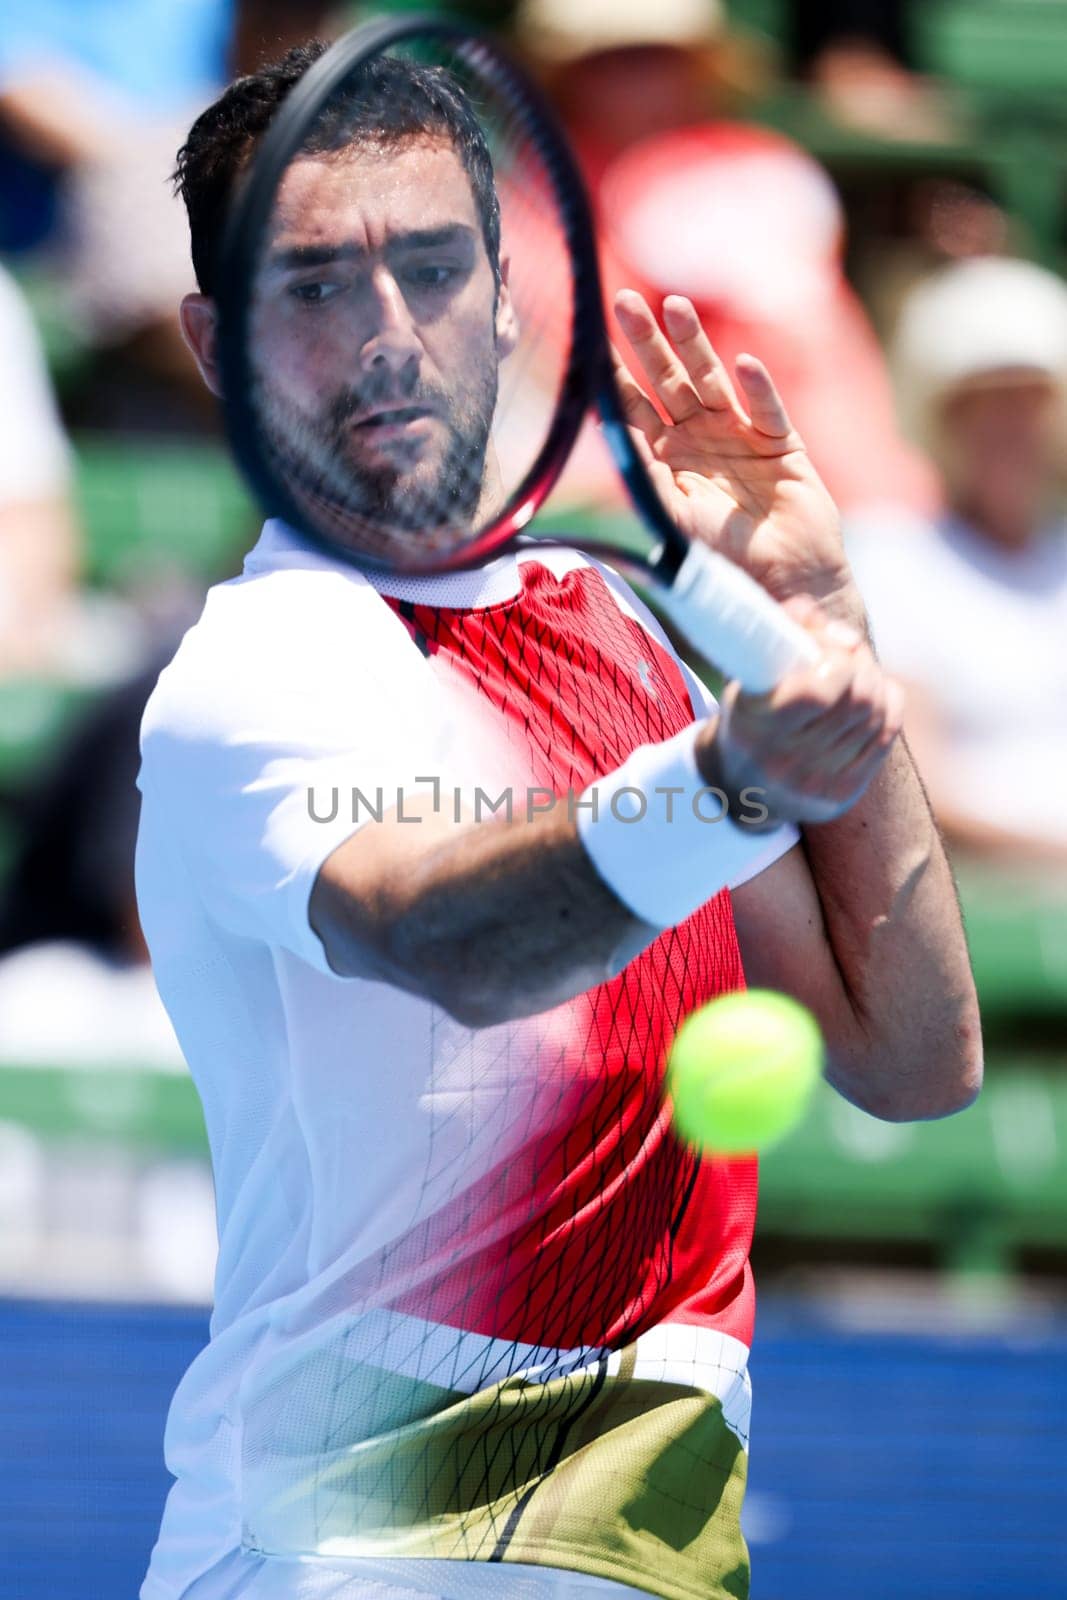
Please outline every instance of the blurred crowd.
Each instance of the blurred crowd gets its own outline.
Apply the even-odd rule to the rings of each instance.
[[[882,660],[909,688],[908,736],[950,846],[963,857],[1067,878],[1067,558],[1063,504],[1067,291],[1055,267],[1056,239],[1041,239],[977,173],[974,122],[958,92],[919,67],[913,36],[917,4],[872,0],[767,6],[706,0],[519,0],[518,5],[467,9],[501,28],[544,85],[570,132],[595,200],[607,285],[690,295],[724,358],[752,350],[767,362],[838,505]],[[161,597],[159,580],[100,585],[81,508],[80,463],[102,435],[133,455],[161,437],[201,452],[222,452],[217,419],[180,338],[175,308],[192,281],[184,216],[167,179],[193,116],[231,75],[305,37],[338,33],[371,9],[288,0],[23,0],[0,32],[0,686],[0,724],[41,683],[76,690],[78,711],[35,763],[0,772],[0,1059],[119,1058],[176,1066],[181,1058],[151,986],[131,889],[138,720],[147,693],[216,571],[194,571]],[[620,512],[623,495],[595,440],[584,441],[558,491],[557,506]],[[775,44],[760,26],[770,10],[780,23]]]

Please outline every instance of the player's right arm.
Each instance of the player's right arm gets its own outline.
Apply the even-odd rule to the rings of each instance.
[[[345,839],[324,862],[311,893],[308,917],[336,974],[377,978],[431,999],[467,1025],[482,1026],[549,1009],[615,974],[670,922],[647,919],[602,875],[572,810],[562,804],[529,820],[502,818],[456,825],[429,814],[414,826],[392,814]],[[743,772],[743,784],[761,788],[772,819],[802,821],[821,814],[823,805],[858,798],[880,767],[899,727],[899,698],[865,647],[848,646],[823,631],[824,657],[817,666],[795,671],[769,696],[745,697],[743,741],[716,716],[702,724],[694,746],[699,777],[711,787],[738,790],[731,773]],[[705,827],[693,878],[703,872],[708,897],[729,882],[728,870],[715,882],[715,854],[726,834]],[[637,825],[628,830],[634,851],[682,849],[684,829],[664,827],[654,837]],[[640,863],[654,880],[658,863],[653,859]]]

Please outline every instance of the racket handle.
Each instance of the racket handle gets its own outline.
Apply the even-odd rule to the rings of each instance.
[[[746,691],[763,694],[773,688],[793,667],[815,664],[821,654],[813,637],[783,611],[759,583],[732,562],[703,545],[693,543],[672,582],[661,587],[661,599],[670,618],[696,647],[730,679],[737,679]]]

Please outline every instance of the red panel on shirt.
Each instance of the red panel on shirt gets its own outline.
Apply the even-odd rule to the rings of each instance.
[[[463,1293],[446,1272],[406,1307],[419,1314],[492,1335],[558,1348],[618,1344],[665,1320],[708,1323],[750,1343],[753,1299],[748,1256],[755,1219],[756,1160],[701,1160],[675,1137],[662,1098],[663,1063],[676,1029],[689,1012],[717,995],[745,987],[728,892],[724,891],[676,929],[668,930],[614,979],[573,1001],[565,1034],[551,1040],[566,1071],[567,1103],[552,1119],[552,1132],[531,1138],[519,1161],[509,1162],[508,1192],[515,1195],[518,1223],[463,1267]],[[511,723],[529,757],[535,781],[562,795],[616,769],[639,744],[667,739],[694,720],[687,685],[675,661],[639,623],[622,613],[598,570],[587,566],[558,577],[534,560],[522,563],[520,595],[481,609],[447,609],[388,600],[430,659],[443,653]],[[499,1172],[464,1197],[463,1215],[442,1216],[432,1248],[442,1250],[477,1216],[480,1187],[487,1205],[500,1206]]]

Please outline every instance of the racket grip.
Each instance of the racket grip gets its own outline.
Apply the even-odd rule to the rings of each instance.
[[[692,544],[673,581],[660,590],[665,611],[695,647],[731,679],[737,679],[746,691],[765,694],[794,667],[814,664],[821,654],[814,638],[782,610],[760,584],[732,562],[702,544]]]

